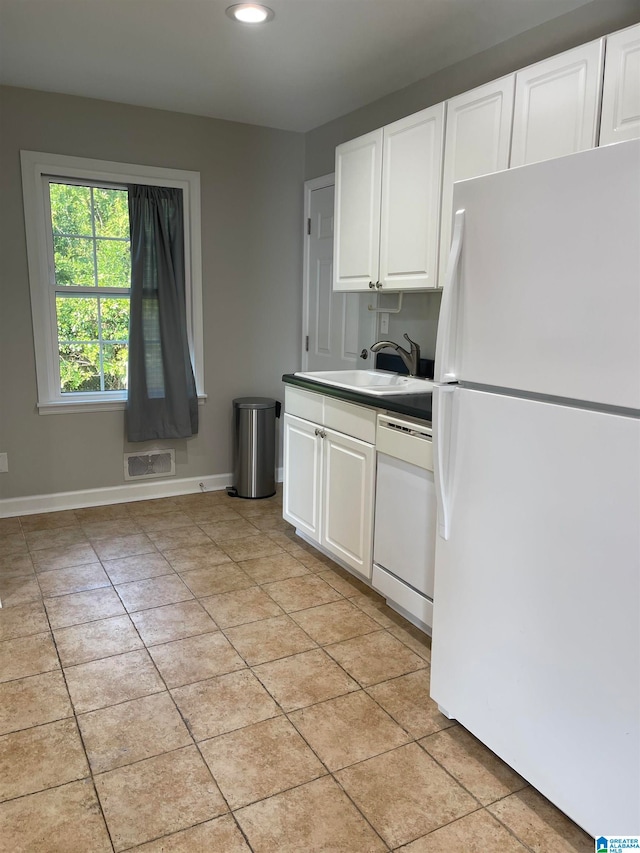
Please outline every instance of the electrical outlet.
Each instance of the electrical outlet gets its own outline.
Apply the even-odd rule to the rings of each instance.
[[[381,334],[387,334],[389,330],[389,313],[383,311],[380,315],[380,330]]]
[[[0,473],[4,472],[8,472],[8,453],[4,452],[0,452]]]

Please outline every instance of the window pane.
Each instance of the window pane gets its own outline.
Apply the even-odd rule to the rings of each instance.
[[[91,220],[91,195],[89,187],[78,186],[59,183],[50,183],[50,198],[53,232],[56,234],[92,236]]]
[[[93,241],[89,238],[74,238],[54,236],[54,262],[56,283],[58,286],[71,285],[95,286],[93,255]]]
[[[119,390],[125,390],[127,386],[128,352],[128,346],[125,344],[104,344],[103,349],[104,390],[108,391]]]
[[[129,225],[128,194],[127,190],[117,190],[98,188],[94,188],[94,207],[96,236],[109,237],[115,237],[129,239]]]
[[[59,348],[60,362],[60,377],[62,393],[101,391],[100,375],[99,345],[95,343],[61,344]]]
[[[129,298],[121,299],[101,298],[101,307],[102,337],[105,340],[116,341],[127,341],[129,329],[129,313],[130,307]]]
[[[97,254],[98,285],[105,287],[117,287],[130,288],[131,266],[129,241],[111,240],[96,240]]]
[[[58,296],[56,300],[58,335],[60,341],[95,341],[99,338],[98,329],[98,298],[81,298]]]

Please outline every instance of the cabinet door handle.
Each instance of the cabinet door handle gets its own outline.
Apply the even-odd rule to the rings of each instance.
[[[381,289],[382,287],[382,283],[379,281],[377,281],[375,285],[376,289]]]
[[[369,287],[370,289],[374,289],[376,286],[373,281],[369,281]]]
[[[315,435],[324,438],[326,437],[326,433],[324,429],[319,428],[315,428]]]

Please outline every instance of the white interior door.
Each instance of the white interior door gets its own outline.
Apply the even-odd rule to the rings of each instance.
[[[303,369],[310,371],[356,368],[358,357],[359,295],[355,293],[342,293],[333,291],[334,214],[334,184],[326,184],[321,186],[307,188],[307,228],[304,292],[304,301],[306,308],[303,332]]]

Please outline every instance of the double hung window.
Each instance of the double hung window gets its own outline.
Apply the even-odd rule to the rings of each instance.
[[[23,191],[38,393],[37,405],[40,413],[107,410],[124,407],[127,396],[128,341],[131,271],[128,189],[133,184],[180,188],[183,200],[186,319],[189,351],[199,398],[204,399],[203,364],[199,173],[23,151],[22,160]]]
[[[50,221],[50,264],[55,300],[59,389],[62,395],[75,393],[122,391],[127,388],[127,375],[131,260],[130,255],[128,193],[126,187],[105,186],[47,178]]]

